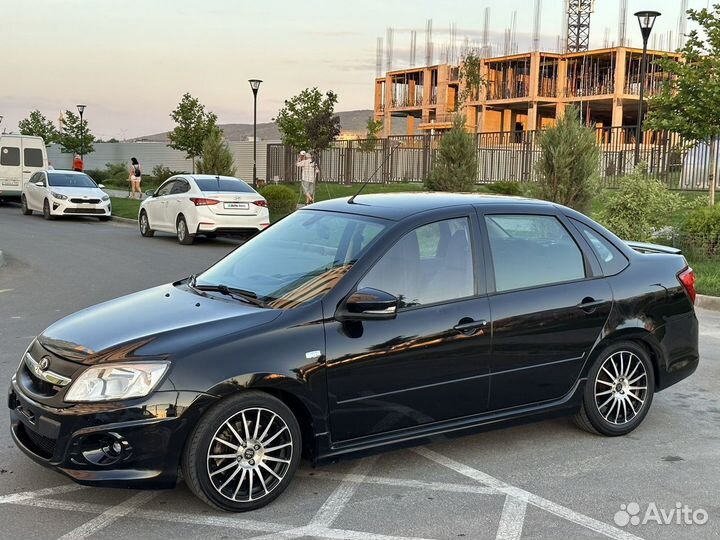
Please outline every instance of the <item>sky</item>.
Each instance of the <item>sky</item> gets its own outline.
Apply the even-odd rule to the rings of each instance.
[[[386,36],[386,27],[394,27],[393,68],[407,67],[411,28],[417,30],[417,59],[424,62],[425,20],[433,19],[433,42],[437,54],[448,41],[450,24],[455,24],[459,50],[466,39],[472,44],[481,38],[485,8],[490,8],[491,39],[501,54],[504,28],[509,27],[513,11],[517,11],[517,33],[520,50],[530,47],[534,0],[197,0],[0,0],[0,38],[6,49],[0,60],[0,128],[16,131],[18,122],[36,108],[52,120],[79,103],[86,104],[85,118],[96,137],[125,139],[172,129],[169,114],[185,92],[190,92],[218,116],[220,123],[252,123],[253,101],[248,79],[257,78],[264,80],[258,95],[258,123],[272,120],[284,101],[309,86],[336,92],[340,98],[336,110],[372,109],[373,101],[377,38]],[[681,0],[629,0],[627,33],[632,45],[641,46],[640,33],[632,13],[643,8],[663,12],[652,33],[665,37],[677,31]],[[607,27],[610,43],[617,39],[620,0],[598,0],[591,21],[591,46],[602,46]],[[541,0],[541,48],[554,51],[561,29],[564,0]],[[707,0],[688,0],[690,8],[706,8]]]

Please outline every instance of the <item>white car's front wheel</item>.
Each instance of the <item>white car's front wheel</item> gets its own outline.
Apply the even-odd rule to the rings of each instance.
[[[22,214],[25,215],[32,215],[32,210],[28,208],[27,203],[27,201],[25,195],[23,195],[25,194],[21,195],[21,202]]]
[[[44,219],[48,220],[52,220],[55,218],[54,217],[51,212],[50,205],[49,201],[46,199],[44,200],[43,209],[43,215]]]

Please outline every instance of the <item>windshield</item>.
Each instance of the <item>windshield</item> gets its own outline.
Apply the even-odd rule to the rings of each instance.
[[[58,187],[92,188],[98,187],[97,185],[90,177],[85,174],[76,174],[53,172],[48,172],[48,182],[49,186]]]
[[[201,285],[222,285],[255,293],[257,298],[273,308],[290,309],[316,298],[330,291],[387,226],[382,221],[362,216],[352,216],[344,214],[300,210],[292,214],[240,247],[227,257],[197,277],[196,284]]]
[[[200,190],[204,192],[234,192],[251,193],[255,191],[247,184],[243,181],[238,179],[218,179],[214,178],[206,179],[196,179],[195,180]]]

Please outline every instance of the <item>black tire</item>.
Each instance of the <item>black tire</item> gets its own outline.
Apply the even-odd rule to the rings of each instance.
[[[153,237],[155,231],[150,228],[149,219],[146,212],[142,210],[139,217],[139,226],[142,237]]]
[[[600,353],[590,369],[584,391],[581,408],[575,417],[575,423],[582,429],[591,433],[607,436],[620,436],[630,433],[642,423],[651,406],[655,389],[654,370],[648,352],[639,344],[629,341],[621,341],[609,345]]]
[[[46,198],[43,204],[43,216],[45,220],[53,220],[54,216],[51,214],[49,202]]]
[[[99,216],[99,221],[104,222],[106,222],[110,220],[111,218],[111,216]]]
[[[25,215],[32,215],[33,211],[32,210],[28,208],[26,199],[25,194],[21,195],[21,206],[22,214]]]
[[[226,511],[241,512],[253,510],[267,505],[282,493],[290,483],[300,462],[302,443],[299,424],[290,409],[280,400],[262,392],[248,391],[231,396],[214,405],[197,423],[185,447],[181,463],[183,478],[192,492],[200,499],[210,505]],[[236,429],[234,434],[228,426],[228,422]],[[231,442],[229,444],[219,443],[218,439]],[[263,446],[261,441],[269,442],[271,446]],[[209,456],[231,456],[218,459]],[[253,463],[253,457],[259,457],[257,463]]]
[[[177,238],[179,243],[183,245],[192,245],[195,239],[195,235],[190,233],[184,216],[180,215],[177,219],[176,224]]]

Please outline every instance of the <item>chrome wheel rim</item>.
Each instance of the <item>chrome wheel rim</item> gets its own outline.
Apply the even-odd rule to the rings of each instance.
[[[45,201],[43,207],[43,211],[46,216],[48,216],[50,215],[50,211],[49,204],[47,201]]]
[[[623,425],[633,420],[641,411],[645,405],[648,394],[648,381],[646,367],[637,355],[629,351],[618,351],[607,358],[603,363],[595,378],[595,404],[602,417],[609,423],[615,425]]]
[[[213,488],[223,497],[236,502],[250,502],[259,500],[269,495],[284,479],[289,469],[293,454],[293,442],[291,433],[286,423],[279,415],[265,408],[248,408],[237,413],[225,421],[216,431],[209,446],[207,454],[207,472]]]
[[[186,233],[186,226],[184,220],[180,220],[178,223],[178,236],[180,240],[184,240]]]
[[[141,216],[141,231],[146,234],[148,227],[148,222],[147,217],[145,213],[144,212]]]

